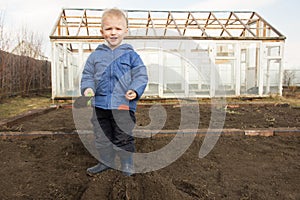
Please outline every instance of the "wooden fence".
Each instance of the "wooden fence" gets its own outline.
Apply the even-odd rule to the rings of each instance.
[[[51,88],[51,65],[50,61],[38,60],[25,56],[20,56],[12,54],[2,51],[0,51],[0,99],[12,96],[19,95],[28,95],[33,92],[39,93]]]

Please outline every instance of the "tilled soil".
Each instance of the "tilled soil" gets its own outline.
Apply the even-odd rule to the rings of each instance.
[[[0,174],[0,199],[109,199],[138,199],[151,200],[172,199],[177,200],[188,199],[300,199],[299,189],[300,179],[299,175],[300,165],[300,136],[292,136],[255,137],[243,136],[222,136],[209,154],[202,159],[197,156],[204,137],[197,137],[184,155],[170,165],[162,169],[152,172],[137,174],[131,177],[124,177],[120,171],[114,170],[108,170],[95,177],[88,177],[85,172],[86,168],[96,164],[96,160],[89,154],[76,134],[63,135],[41,136],[33,138],[11,139],[0,140],[1,169]],[[145,140],[137,139],[138,151],[145,151],[156,146],[166,145],[170,139],[166,137],[156,137]]]
[[[196,137],[188,149],[179,159],[164,168],[151,172],[135,174],[131,177],[126,177],[118,170],[109,170],[95,177],[86,176],[85,170],[98,162],[86,149],[75,131],[72,109],[66,107],[53,110],[45,114],[29,118],[1,127],[1,131],[18,131],[25,132],[53,131],[67,134],[59,134],[27,137],[6,137],[0,140],[0,160],[1,164],[0,175],[0,199],[118,199],[141,199],[145,200],[192,199],[300,199],[299,187],[300,183],[300,135],[291,136],[255,137],[237,135],[221,136],[211,152],[205,158],[199,158],[198,154],[204,139],[203,136]],[[226,113],[224,128],[249,129],[292,128],[300,129],[300,109],[285,103],[235,103],[227,105],[220,114]],[[189,123],[189,113],[193,114],[194,108],[188,112],[182,113],[182,106],[166,105],[159,107],[159,111],[165,118],[160,117],[157,113],[151,113],[151,105],[139,105],[137,112],[137,126],[142,128],[151,124],[151,120],[163,121],[161,130],[177,130],[183,122]],[[168,144],[173,136],[156,136],[149,138],[137,138],[136,145],[138,152],[148,152],[162,147]],[[211,120],[212,105],[206,104],[200,104],[198,108],[200,113],[199,128],[207,128]]]
[[[254,129],[269,128],[300,128],[300,107],[296,107],[292,106],[287,103],[243,103],[241,104],[235,103],[233,104],[228,104],[226,108],[216,109],[210,104],[188,105],[179,106],[177,105],[139,105],[136,113],[137,123],[137,127],[142,129],[150,124],[152,119],[155,122],[153,127],[147,127],[155,129],[158,125],[163,130],[176,130],[182,127],[182,122],[189,123],[189,119],[199,115],[199,118],[197,127],[200,129],[209,127],[211,121],[213,121],[215,117],[222,116],[220,120],[224,119],[224,126],[222,123],[218,128]],[[0,131],[34,131],[38,130],[43,131],[54,131],[71,132],[76,130],[73,117],[73,112],[77,112],[68,107],[63,108],[59,108],[42,115],[36,117],[26,118],[26,120],[14,122],[5,127],[0,127]],[[184,127],[188,127],[185,123]]]

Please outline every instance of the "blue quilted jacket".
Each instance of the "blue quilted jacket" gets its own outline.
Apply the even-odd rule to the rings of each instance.
[[[135,111],[138,99],[142,96],[148,81],[147,70],[139,55],[135,52],[132,46],[128,44],[123,44],[112,50],[106,44],[101,44],[96,49],[88,58],[84,67],[81,80],[81,93],[83,94],[86,88],[92,88],[95,93],[95,97],[93,103],[94,106],[105,109],[122,109]],[[125,94],[130,89],[136,91],[137,95],[138,95],[136,99],[129,101],[125,98]]]

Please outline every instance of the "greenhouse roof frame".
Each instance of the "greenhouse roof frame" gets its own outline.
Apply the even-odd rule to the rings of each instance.
[[[204,40],[252,40],[275,41],[283,41],[287,38],[282,34],[256,12],[252,11],[158,11],[136,10],[124,10],[128,18],[128,27],[129,33],[126,39],[181,39]],[[100,30],[101,26],[101,18],[102,14],[105,9],[75,8],[63,8],[54,26],[50,36],[51,41],[75,41],[98,42],[103,40]]]

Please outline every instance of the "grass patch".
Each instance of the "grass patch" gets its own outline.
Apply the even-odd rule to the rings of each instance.
[[[39,97],[41,96],[33,97],[25,97],[17,96],[17,97],[5,99],[0,102],[0,120],[1,120],[15,116],[35,109],[46,108],[50,106],[51,102],[52,101],[50,97]]]

